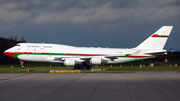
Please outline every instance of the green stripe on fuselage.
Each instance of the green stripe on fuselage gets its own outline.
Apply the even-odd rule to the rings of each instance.
[[[19,59],[18,56],[21,55],[53,55],[66,56],[99,56],[97,55],[83,55],[69,54],[49,54],[35,53],[16,53],[12,55],[17,59]]]
[[[169,38],[166,36],[155,36],[158,38]]]
[[[83,55],[69,54],[49,54],[35,53],[16,53],[12,55],[17,59],[19,59],[18,56],[21,55],[50,55],[63,56],[100,56],[98,55]],[[142,56],[143,57],[139,57],[137,56],[138,57],[132,56],[134,57],[130,56],[118,56],[118,58],[152,58],[155,56],[147,56],[149,57],[145,56],[144,57]]]

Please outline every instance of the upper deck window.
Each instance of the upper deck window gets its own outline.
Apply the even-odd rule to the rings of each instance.
[[[52,46],[44,46],[44,48],[52,48]]]
[[[27,46],[30,47],[40,47],[38,46]]]

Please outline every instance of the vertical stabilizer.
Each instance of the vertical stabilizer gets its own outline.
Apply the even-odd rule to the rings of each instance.
[[[146,40],[136,47],[138,49],[163,49],[168,38],[173,27],[174,26],[164,26],[162,27],[148,38]]]

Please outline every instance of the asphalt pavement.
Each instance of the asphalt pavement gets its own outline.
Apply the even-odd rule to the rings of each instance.
[[[57,74],[43,73],[31,74],[0,74],[0,101],[180,101],[180,72],[174,71],[165,71],[151,72],[147,72],[139,71],[141,72],[129,73],[77,73],[71,74],[73,73]]]

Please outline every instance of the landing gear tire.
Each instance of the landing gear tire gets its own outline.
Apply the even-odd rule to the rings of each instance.
[[[78,68],[79,70],[84,68],[83,67],[81,64]]]
[[[75,65],[74,67],[75,71],[77,69],[81,70],[79,69],[91,69],[91,66],[86,64],[82,65]]]
[[[91,65],[87,63],[84,63],[83,65],[84,69],[91,69]]]
[[[22,64],[21,66],[22,70],[24,67]]]
[[[78,66],[74,66],[75,71],[77,68],[78,70]]]
[[[91,69],[91,67],[90,65],[88,69]]]
[[[74,67],[75,71],[77,69],[81,69],[81,66],[79,65],[75,65]]]

